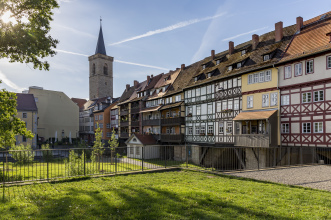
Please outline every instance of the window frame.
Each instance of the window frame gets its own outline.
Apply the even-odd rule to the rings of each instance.
[[[27,118],[28,116],[27,112],[23,112],[22,114],[22,118]]]
[[[278,102],[278,93],[276,92],[272,93],[270,95],[270,106],[277,106]]]
[[[303,71],[302,62],[298,62],[298,63],[294,63],[294,77],[302,76],[303,75]],[[301,65],[301,74],[296,75],[296,69],[298,68],[296,68],[299,63]]]
[[[323,133],[323,122],[314,122],[313,125],[313,132],[316,133]],[[315,125],[318,124],[317,131],[314,129],[316,128]],[[320,125],[322,126],[319,126]]]
[[[303,122],[302,125],[302,133],[305,133],[303,134],[311,133],[311,122]],[[309,126],[310,127],[306,126],[309,124]],[[308,129],[309,128],[309,130],[309,132],[307,131]],[[307,129],[306,130],[306,131],[303,130]]]
[[[253,108],[254,104],[253,101],[254,103],[254,98],[253,97],[255,96],[247,96],[247,109],[252,108]],[[252,98],[251,99],[251,100],[248,99]],[[251,103],[251,105],[248,104]]]
[[[290,129],[289,128],[290,124],[288,123],[282,123],[281,126],[281,133],[284,134],[288,134]]]
[[[262,107],[269,107],[270,106],[269,103],[270,94],[268,93],[264,94],[262,94]],[[266,99],[263,97],[268,97]],[[266,102],[263,101],[266,100]]]
[[[303,92],[301,95],[301,103],[306,104],[307,103],[311,103],[312,101],[312,93],[310,92]],[[304,102],[304,97],[303,99],[304,94],[310,94],[310,101],[308,101]],[[307,97],[306,98],[307,100]]]
[[[219,122],[219,134],[224,134],[224,122]],[[221,130],[221,128],[222,128],[222,129]]]
[[[326,57],[326,67],[327,71],[329,69],[331,69],[331,65],[329,66],[328,58],[329,59],[330,57],[330,65],[331,63],[331,55],[327,56]]]
[[[272,71],[270,70],[266,70],[265,73],[265,82],[273,81],[272,80]],[[267,78],[267,73],[270,73],[270,78],[268,81]]]
[[[270,60],[270,54],[267,54],[263,55],[263,61],[267,61]]]
[[[292,66],[290,65],[286,65],[288,66],[284,66],[284,78],[285,80],[288,79],[292,78]]]
[[[290,105],[290,95],[288,94],[286,95],[281,95],[281,105],[283,106]],[[289,98],[285,100],[289,100],[288,101],[285,105],[284,101],[284,97],[288,96],[287,97]]]
[[[313,91],[313,102],[317,102],[321,102],[324,101],[324,90],[315,90],[317,91]],[[318,100],[316,101],[315,98],[315,93],[319,94],[318,95]],[[320,93],[321,91],[323,93],[322,98],[321,100]]]

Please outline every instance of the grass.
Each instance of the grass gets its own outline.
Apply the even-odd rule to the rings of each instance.
[[[94,178],[85,180],[59,183],[51,183],[9,187],[6,192],[7,201],[0,204],[1,219],[46,219],[50,218],[59,219],[331,219],[331,193],[329,192],[256,181],[231,177],[221,176],[206,173],[190,171],[179,171],[171,172],[140,174],[135,175]]]

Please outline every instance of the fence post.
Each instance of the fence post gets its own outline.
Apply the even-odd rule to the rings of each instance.
[[[86,154],[85,149],[83,149],[84,159],[84,176],[86,176]]]
[[[47,160],[47,181],[49,181],[49,160]]]
[[[214,150],[213,146],[211,149],[212,149],[211,159],[212,165],[212,172],[214,169],[214,161],[213,158],[214,152],[213,148]]]
[[[167,165],[166,162],[167,155],[166,148],[168,147],[164,146],[164,155],[165,167],[165,169]]]
[[[142,146],[142,171],[144,171],[144,146]]]
[[[259,160],[260,162],[260,148],[258,148],[258,171],[260,166]]]
[[[117,172],[117,165],[118,155],[116,153],[115,158],[115,176]]]
[[[188,149],[186,144],[185,144],[186,158],[186,168],[188,168]]]

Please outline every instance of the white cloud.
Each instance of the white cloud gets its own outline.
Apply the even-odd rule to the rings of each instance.
[[[17,92],[21,92],[26,89],[24,88],[22,88],[17,85],[7,78],[5,74],[0,71],[0,80],[9,87],[17,91]]]
[[[70,27],[68,27],[61,25],[56,24],[55,26],[56,26],[63,29],[68,30],[72,32],[81,36],[82,35],[95,39],[98,37],[92,34],[81,31]]]
[[[154,66],[145,64],[142,64],[130,62],[118,60],[115,59],[114,62],[126,64],[139,66],[144,67],[157,69],[164,70],[168,71],[169,69],[161,67]],[[72,52],[63,50],[55,49],[54,49],[55,51],[69,54],[82,56],[86,57],[90,57],[88,55]]]
[[[152,36],[153,35],[162,33],[185,27],[190,25],[204,21],[211,20],[222,16],[226,14],[224,11],[223,13],[217,14],[213,16],[209,16],[204,18],[198,19],[194,19],[177,23],[178,24],[171,25],[167,27],[151,31],[149,31],[144,34],[140,35],[125,39],[121,41],[110,44],[108,45],[111,46],[121,44],[125,42],[131,41],[139,39],[146,37]]]
[[[269,27],[268,26],[261,28],[257,29],[247,32],[243,33],[227,38],[226,38],[221,41],[227,41],[243,36],[248,34],[255,33],[257,32],[265,29]]]

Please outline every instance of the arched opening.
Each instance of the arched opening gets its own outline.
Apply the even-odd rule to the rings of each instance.
[[[92,75],[95,75],[95,64],[93,62],[92,69]]]
[[[104,75],[108,75],[108,66],[105,62],[104,67]]]

